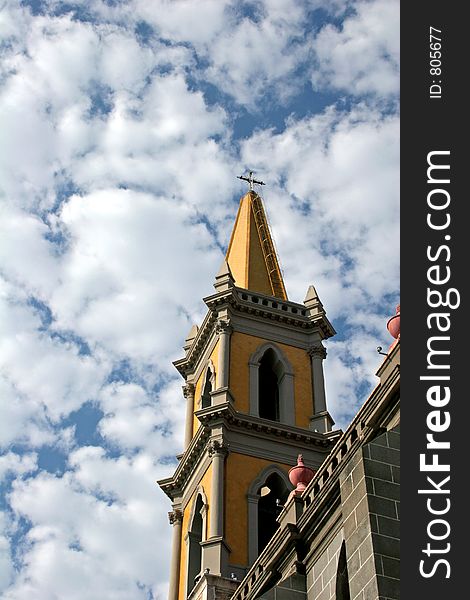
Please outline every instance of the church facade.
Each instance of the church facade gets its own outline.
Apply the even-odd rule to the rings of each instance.
[[[241,200],[226,256],[214,283],[215,293],[204,300],[208,310],[202,325],[191,328],[185,343],[185,356],[174,364],[184,379],[183,392],[186,404],[185,447],[173,476],[158,482],[173,504],[169,517],[173,530],[169,600],[288,598],[323,600],[398,598],[399,414],[399,338],[392,346],[378,372],[381,381],[345,432],[332,429],[333,421],[327,409],[323,371],[326,352],[322,342],[335,334],[314,286],[310,286],[302,305],[288,299],[261,197],[251,189]],[[301,453],[309,477],[295,489],[288,475]]]

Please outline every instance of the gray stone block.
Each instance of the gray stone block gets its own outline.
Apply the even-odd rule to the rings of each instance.
[[[395,501],[395,506],[397,517],[399,520],[400,518],[400,503],[398,500],[396,503]]]
[[[368,523],[364,522],[354,530],[347,540],[347,546],[352,552],[359,547],[370,534],[370,529]]]
[[[347,517],[343,524],[344,535],[347,540],[355,530],[357,527],[355,512],[354,511],[349,515],[351,516]]]
[[[328,558],[327,553],[325,550],[318,558],[314,564],[313,568],[314,580],[315,580],[320,576],[322,572],[325,568],[328,562]]]
[[[350,579],[352,575],[353,575],[359,570],[360,566],[360,554],[359,549],[356,549],[354,553],[348,558],[347,563],[348,573]]]
[[[360,461],[355,467],[352,472],[351,474],[354,488],[357,487],[365,475],[364,466],[364,462]]]
[[[350,475],[344,479],[341,484],[341,497],[346,499],[350,494],[352,491],[353,487],[352,480],[352,476]]]
[[[385,463],[369,459],[365,459],[364,464],[365,474],[371,477],[388,481],[393,481],[392,470],[394,468],[398,468]]]
[[[392,465],[399,466],[400,464],[400,451],[395,449],[376,445],[370,443],[370,457],[374,460],[381,461]]]
[[[349,496],[346,500],[342,499],[343,506],[348,515],[365,496],[367,491],[366,489],[365,480],[364,480],[356,487],[355,487]]]
[[[360,560],[361,565],[365,563],[373,555],[373,551],[372,538],[370,535],[359,548]]]
[[[341,531],[339,531],[334,537],[331,541],[327,549],[328,557],[329,560],[333,559],[337,560],[337,557],[335,556],[340,549],[343,540],[343,536]]]
[[[274,600],[306,600],[307,596],[306,591],[299,591],[288,588],[276,587],[275,589]]]
[[[367,519],[369,518],[369,508],[368,504],[367,497],[364,497],[356,507],[355,512],[356,518],[356,522],[358,526]]]
[[[378,523],[378,532],[383,535],[400,539],[400,522],[396,519],[392,519],[387,517],[379,516],[377,517]]]
[[[382,497],[389,498],[393,500],[400,500],[400,486],[397,484],[383,480],[375,479],[374,482],[375,495]]]
[[[387,433],[385,432],[373,439],[370,443],[371,446],[376,445],[388,447],[389,445],[388,439],[387,437]]]
[[[385,498],[374,496],[369,496],[368,499],[370,512],[375,514],[389,517],[394,518],[398,517],[396,509],[396,503],[392,500]]]
[[[393,481],[396,483],[400,484],[400,467],[394,466],[391,467],[392,471]]]
[[[400,554],[400,542],[398,539],[377,534],[372,534],[374,552],[386,556],[394,558],[399,558]]]
[[[399,580],[380,575],[378,575],[377,578],[378,588],[380,595],[386,596],[387,598],[399,600],[400,596],[400,589]]]
[[[368,494],[370,494],[374,495],[375,493],[374,480],[372,477],[368,476],[366,476],[365,479],[366,489]]]
[[[363,596],[364,600],[378,600],[379,596],[378,591],[377,581],[375,577],[370,581],[368,583],[363,590]]]
[[[372,532],[377,533],[378,533],[378,519],[377,515],[369,513],[370,527]]]
[[[350,579],[350,589],[359,590],[364,589],[370,580],[374,577],[376,573],[375,560],[372,554],[367,560],[360,568]]]
[[[399,450],[400,448],[400,435],[399,433],[392,430],[387,433],[389,447]]]
[[[391,557],[381,556],[382,567],[384,576],[385,575],[396,579],[400,579],[400,560]]]

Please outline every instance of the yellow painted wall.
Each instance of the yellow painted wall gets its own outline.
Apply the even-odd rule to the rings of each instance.
[[[235,407],[238,412],[249,413],[249,368],[248,363],[251,356],[262,344],[266,343],[265,339],[234,331],[231,336],[230,359],[230,388],[235,400]],[[285,344],[275,343],[282,351],[292,366],[294,375],[295,424],[300,427],[308,428],[313,411],[313,400],[310,357],[305,350]]]
[[[194,403],[194,407],[193,412],[200,410],[201,406],[200,399],[203,391],[203,387],[206,374],[206,364],[196,383],[195,388]],[[210,356],[209,360],[211,360],[214,366],[217,377],[218,367],[218,362],[219,342],[218,340]],[[198,429],[200,425],[199,420],[194,415],[193,422],[193,432],[192,436],[193,438]]]
[[[286,472],[294,465],[285,465],[271,461],[230,452],[226,460],[225,478],[225,491],[226,495],[225,510],[225,535],[227,543],[231,549],[229,560],[231,564],[244,566],[248,565],[248,510],[247,493],[250,486],[264,468],[271,465],[276,465]]]
[[[179,599],[183,600],[185,599],[187,571],[187,546],[185,541],[185,537],[188,530],[190,518],[194,502],[196,502],[197,498],[198,489],[196,489],[183,511],[182,533],[180,565],[179,593],[178,594]],[[203,476],[200,483],[204,491],[208,505],[208,509],[206,517],[206,527],[205,536],[207,540],[209,529],[211,488],[212,476],[212,464],[210,464]]]

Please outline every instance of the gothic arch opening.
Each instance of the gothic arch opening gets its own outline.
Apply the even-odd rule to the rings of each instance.
[[[259,364],[259,416],[274,421],[280,421],[279,391],[279,379],[275,369],[277,361],[277,358],[273,350],[270,347],[264,354]]]
[[[195,509],[188,533],[188,538],[189,542],[188,547],[188,562],[187,585],[187,594],[188,596],[197,581],[202,569],[201,564],[202,552],[201,543],[203,540],[203,513],[205,506],[201,494],[198,494],[196,501]]]
[[[345,542],[343,541],[340,552],[338,562],[337,572],[336,577],[336,590],[335,594],[336,600],[350,600],[350,596],[349,581],[347,565],[347,559]]]
[[[288,497],[289,491],[284,480],[275,472],[268,476],[265,482],[258,491],[259,496],[258,507],[258,529],[257,533],[258,541],[258,555],[263,551],[269,541],[272,537],[279,526],[276,520],[282,509],[282,507]]]
[[[291,425],[295,425],[294,391],[294,374],[291,366],[281,349],[275,344],[268,342],[259,347],[250,358],[249,362],[250,376],[250,414],[266,419]]]
[[[211,406],[211,398],[210,393],[212,390],[212,373],[208,367],[206,374],[203,390],[201,398],[201,408],[206,408]]]

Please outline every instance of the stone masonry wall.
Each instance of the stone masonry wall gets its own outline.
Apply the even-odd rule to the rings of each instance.
[[[337,570],[339,553],[341,548],[341,544],[343,540],[342,531],[340,529],[332,539],[328,545],[315,561],[311,567],[307,566],[307,596],[308,600],[334,600],[335,596],[336,574]]]
[[[340,478],[344,536],[346,545],[350,593],[351,600],[398,600],[399,594],[399,428],[378,435],[374,440],[357,451],[344,470]]]

